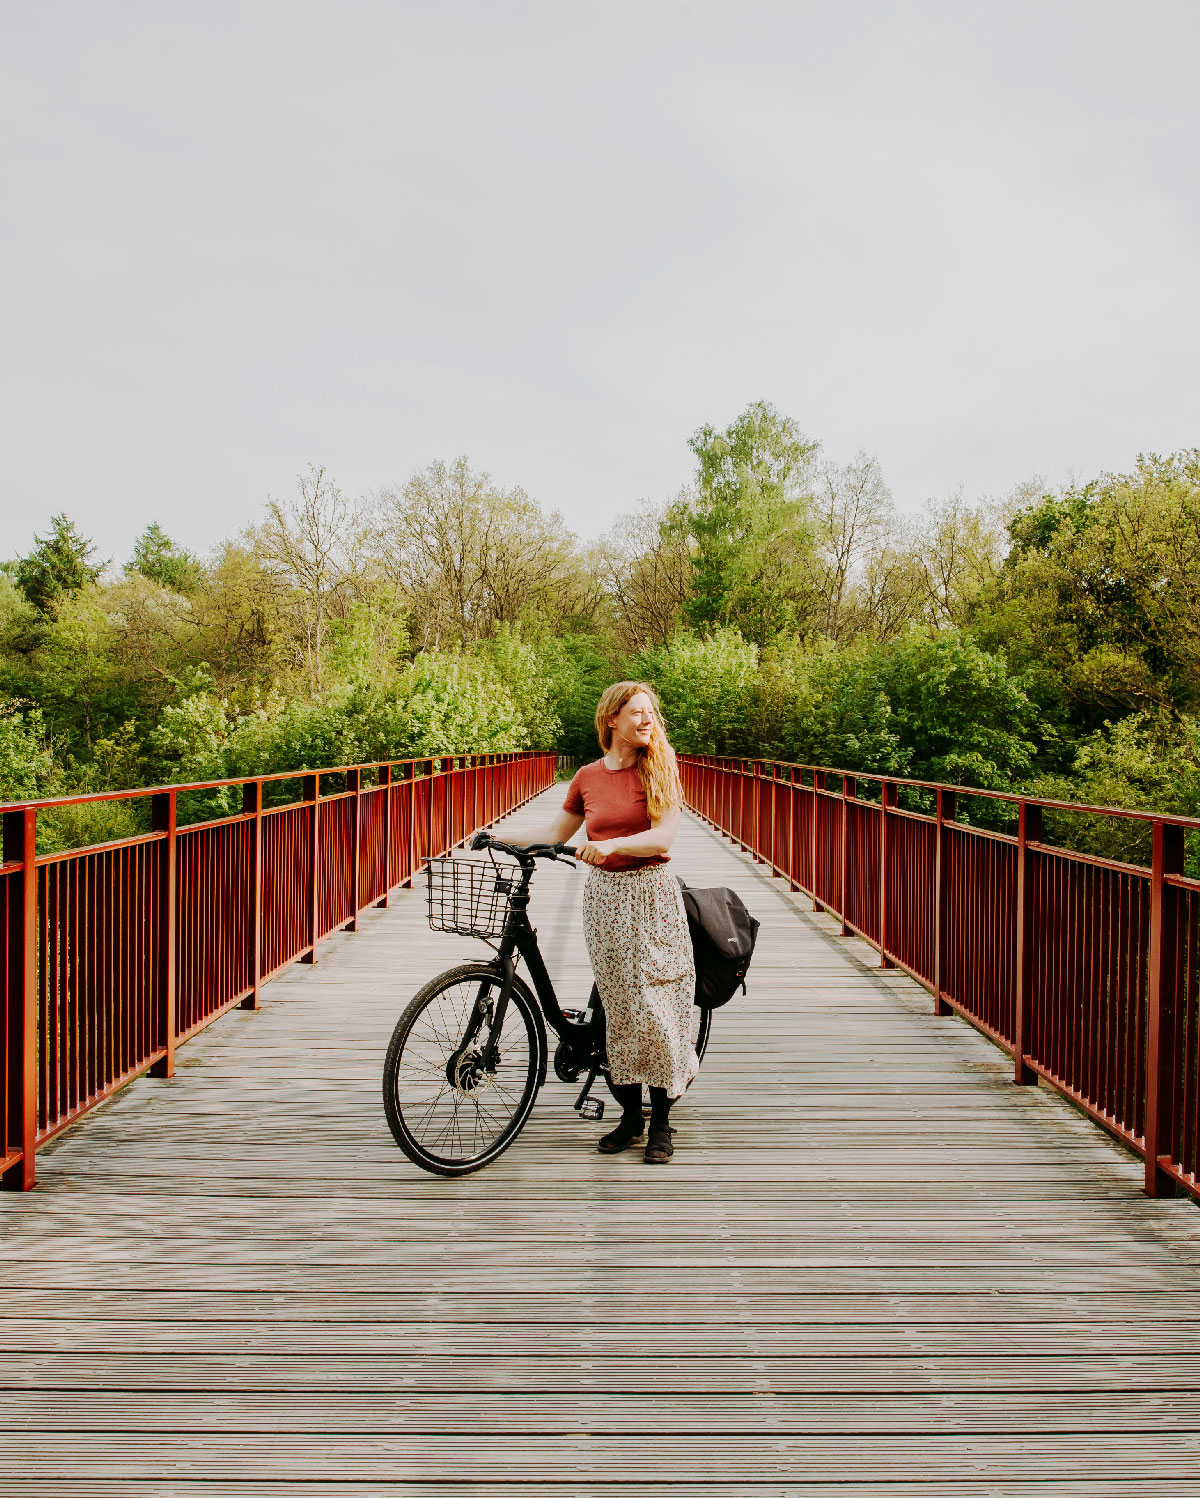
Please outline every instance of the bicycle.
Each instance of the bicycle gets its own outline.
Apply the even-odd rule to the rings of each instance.
[[[553,1058],[554,1075],[566,1084],[586,1078],[573,1107],[583,1118],[602,1119],[605,1102],[589,1095],[597,1077],[607,1074],[604,1013],[595,984],[585,1011],[561,1007],[528,916],[529,890],[537,860],[572,860],[577,850],[561,843],[520,846],[503,843],[484,831],[472,838],[471,849],[489,852],[489,861],[437,857],[428,861],[428,913],[431,929],[484,939],[497,953],[491,961],[469,961],[443,972],[419,989],[396,1024],[384,1062],[383,1095],[387,1123],[398,1145],[418,1167],[445,1176],[465,1175],[492,1162],[513,1143],[528,1119],[550,1063],[547,1024],[557,1037]],[[693,1008],[693,1042],[700,1059],[708,1046],[712,1011]],[[516,868],[498,863],[497,852],[514,858]],[[533,988],[515,969],[523,959]]]

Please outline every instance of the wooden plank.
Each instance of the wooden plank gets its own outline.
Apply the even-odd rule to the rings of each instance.
[[[340,1498],[375,1498],[381,1492],[407,1498],[481,1498],[544,1498],[558,1490],[585,1498],[663,1498],[664,1482],[612,1481],[606,1474],[579,1482],[573,1479],[565,1484],[517,1481],[499,1486],[492,1480],[427,1481],[377,1478],[365,1483],[354,1481],[275,1482],[265,1478],[254,1483],[254,1498],[295,1498],[299,1495],[324,1498],[333,1491]],[[958,1498],[974,1494],[981,1498],[1148,1498],[1144,1478],[1005,1479],[987,1475],[978,1482],[965,1474],[951,1481],[925,1480],[904,1490],[924,1498]],[[734,1492],[760,1498],[874,1498],[882,1489],[874,1478],[860,1484],[855,1478],[810,1482],[800,1474],[787,1478],[750,1479],[733,1486],[718,1485],[720,1479],[669,1485],[670,1498],[708,1498],[715,1492]],[[0,1498],[126,1498],[139,1489],[125,1476],[115,1480],[66,1478],[45,1480],[25,1476],[12,1486],[0,1481]],[[178,1476],[158,1478],[143,1490],[157,1498],[246,1498],[246,1485],[240,1479],[228,1480]],[[1152,1492],[1170,1498],[1195,1498],[1200,1489],[1195,1482],[1166,1474]]]
[[[291,969],[264,990],[259,1013],[233,1012],[179,1053],[176,1079],[139,1081],[40,1155],[37,1192],[0,1198],[0,1495],[158,1495],[473,1494],[711,1495],[1024,1494],[1063,1498],[1200,1493],[1194,1453],[1200,1440],[1200,1217],[1190,1202],[1143,1198],[1138,1163],[1046,1089],[1011,1087],[1011,1064],[959,1019],[933,1019],[927,993],[800,903],[710,831],[685,823],[676,864],[691,884],[733,884],[764,922],[749,995],[719,1014],[701,1078],[676,1111],[678,1158],[665,1169],[594,1153],[597,1126],[572,1115],[573,1090],[550,1080],[520,1141],[485,1173],[454,1182],[423,1176],[391,1144],[378,1098],[382,1056],[394,1018],[423,980],[480,947],[427,931],[421,892],[404,892],[323,947],[320,966]],[[541,870],[533,906],[555,981],[578,1004],[590,983],[580,932],[581,873]],[[531,826],[562,792],[514,819]]]
[[[105,1390],[63,1394],[50,1405],[41,1392],[9,1391],[4,1408],[12,1422],[26,1432],[106,1431],[131,1434],[203,1434],[218,1425],[223,1432],[274,1434],[289,1432],[471,1434],[496,1426],[512,1437],[578,1432],[639,1434],[668,1427],[676,1434],[761,1434],[767,1430],[826,1435],[964,1433],[1011,1434],[1032,1429],[1060,1433],[1118,1430],[1126,1433],[1200,1430],[1200,1391],[1165,1396],[1154,1392],[1053,1394],[978,1394],[873,1396],[760,1394],[583,1395],[333,1392],[280,1394],[254,1391],[226,1394],[217,1405],[210,1394],[193,1390],[149,1393]]]
[[[639,1436],[610,1433],[599,1440],[589,1432],[531,1438],[488,1430],[469,1450],[473,1482],[501,1487],[515,1481],[557,1485],[579,1493],[585,1484],[621,1473],[625,1482],[704,1484],[716,1473],[725,1485],[786,1480],[801,1473],[808,1482],[834,1483],[844,1476],[848,1450],[852,1451],[856,1480],[892,1484],[901,1473],[922,1473],[924,1481],[958,1481],[969,1492],[1036,1459],[1042,1481],[1077,1478],[1081,1462],[1097,1461],[1095,1434],[1043,1434],[1032,1448],[1028,1436],[857,1434],[850,1438],[795,1435],[777,1431],[739,1437],[674,1435],[660,1431]],[[464,1471],[464,1445],[460,1434],[392,1436],[289,1433],[286,1441],[265,1442],[256,1435],[206,1433],[202,1460],[196,1437],[158,1434],[138,1451],[139,1480],[150,1485],[202,1469],[206,1478],[248,1482],[284,1478],[301,1483],[367,1481],[387,1472],[395,1482],[444,1482],[447,1473]],[[69,1452],[48,1452],[43,1437],[18,1435],[9,1444],[10,1469],[0,1479],[11,1481],[19,1471],[27,1478],[76,1478],[80,1467],[102,1479],[120,1478],[130,1471],[128,1443],[97,1432],[74,1432]],[[1155,1431],[1154,1495],[1195,1481],[1195,1434]],[[1144,1436],[1110,1431],[1104,1438],[1103,1469],[1109,1479],[1131,1481],[1147,1473]]]

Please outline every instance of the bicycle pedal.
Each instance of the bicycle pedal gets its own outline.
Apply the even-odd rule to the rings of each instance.
[[[580,1117],[592,1120],[599,1120],[603,1118],[605,1105],[602,1099],[587,1097],[580,1103],[578,1109]]]

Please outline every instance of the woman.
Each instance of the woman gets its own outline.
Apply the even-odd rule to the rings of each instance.
[[[679,823],[683,796],[673,752],[667,740],[653,689],[641,682],[622,682],[608,688],[598,702],[595,721],[603,757],[579,770],[570,784],[560,815],[545,832],[527,841],[567,841],[586,821],[587,841],[578,855],[591,868],[584,894],[584,937],[606,1016],[610,1089],[622,1106],[621,1122],[597,1143],[602,1154],[623,1151],[643,1135],[642,1085],[650,1089],[651,1117],[644,1158],[647,1163],[666,1163],[674,1153],[668,1110],[699,1070],[691,1035],[695,977],[690,939],[680,888],[667,865]]]

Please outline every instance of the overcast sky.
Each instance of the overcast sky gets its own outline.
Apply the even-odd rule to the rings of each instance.
[[[118,560],[152,518],[201,551],[255,517],[267,495],[287,496],[307,462],[325,463],[346,491],[364,493],[459,452],[592,535],[642,497],[664,499],[691,476],[687,438],[702,421],[725,425],[752,399],[770,399],[834,458],[875,452],[901,506],[916,510],[928,496],[1000,494],[1035,472],[1051,484],[1131,465],[1137,453],[1200,444],[1200,4],[1195,0],[791,0],[369,3],[0,0],[1,556],[18,554],[61,508]]]

